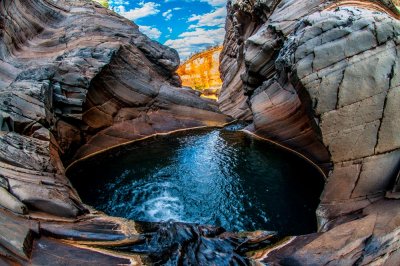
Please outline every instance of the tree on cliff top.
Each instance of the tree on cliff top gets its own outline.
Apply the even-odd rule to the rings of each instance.
[[[109,5],[108,0],[94,0],[94,1],[99,3],[103,6],[107,8],[109,8]]]

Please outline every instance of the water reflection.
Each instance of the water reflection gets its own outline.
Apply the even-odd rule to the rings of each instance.
[[[129,151],[124,151],[89,161],[73,170],[71,176],[74,184],[85,202],[110,215],[145,221],[164,221],[171,220],[220,226],[232,231],[265,229],[279,231],[281,235],[306,234],[316,230],[315,212],[322,187],[322,179],[317,171],[300,159],[267,143],[253,139],[241,132],[229,130],[202,130],[189,133],[175,135],[129,147]]]

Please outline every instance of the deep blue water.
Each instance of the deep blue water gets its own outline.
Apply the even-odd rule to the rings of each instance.
[[[318,171],[303,160],[290,153],[263,141],[257,140],[242,132],[226,129],[207,129],[174,134],[166,137],[162,137],[131,145],[126,148],[104,154],[81,164],[70,171],[69,175],[84,202],[110,215],[143,221],[166,221],[171,220],[220,226],[230,231],[267,230],[277,231],[282,235],[296,235],[314,232],[316,228],[315,210],[319,202],[319,196],[322,190],[323,180]]]

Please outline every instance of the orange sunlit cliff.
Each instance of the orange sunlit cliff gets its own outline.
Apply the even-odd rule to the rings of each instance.
[[[182,85],[202,92],[202,96],[209,98],[217,99],[222,85],[222,81],[220,77],[219,66],[219,56],[222,50],[222,46],[218,46],[196,54],[192,56],[181,65],[177,71],[182,80]]]

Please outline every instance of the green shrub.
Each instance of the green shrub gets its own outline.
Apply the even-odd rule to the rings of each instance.
[[[109,5],[108,0],[94,0],[94,1],[99,3],[103,6],[107,8],[109,8]]]

